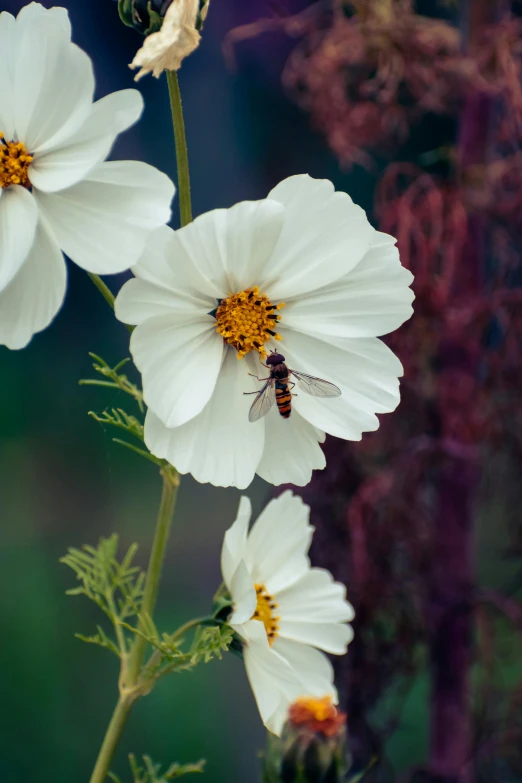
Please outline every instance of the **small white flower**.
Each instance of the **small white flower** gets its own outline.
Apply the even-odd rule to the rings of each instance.
[[[106,274],[121,272],[134,264],[142,253],[148,233],[168,221],[174,188],[168,177],[147,164],[132,161],[104,162],[118,134],[137,121],[144,105],[137,90],[122,90],[93,103],[94,81],[91,59],[71,41],[71,30],[67,12],[63,7],[47,10],[36,2],[22,8],[16,19],[7,12],[0,13],[0,345],[22,349],[35,333],[46,327],[59,310],[66,290],[66,269],[62,251],[88,272]]]
[[[221,563],[223,579],[232,597],[234,611],[228,622],[245,641],[243,653],[246,670],[263,722],[274,733],[279,734],[286,719],[289,706],[301,696],[330,697],[337,703],[337,693],[333,683],[333,670],[329,660],[320,650],[339,655],[344,653],[354,635],[349,623],[354,617],[353,607],[345,600],[345,585],[334,582],[329,571],[311,567],[308,554],[314,528],[309,525],[309,509],[300,498],[287,491],[268,504],[248,533],[251,514],[250,501],[245,496],[241,498],[237,519],[225,535]]]
[[[147,36],[142,47],[138,51],[130,67],[141,69],[134,79],[138,80],[143,76],[151,72],[157,79],[164,70],[178,70],[183,59],[190,54],[198,47],[201,37],[197,27],[198,18],[204,19],[208,10],[208,2],[204,4],[203,11],[200,12],[200,0],[173,0],[167,10],[160,30]]]
[[[308,484],[313,469],[326,466],[320,445],[326,432],[348,440],[360,440],[362,432],[378,429],[377,415],[394,410],[399,401],[400,362],[377,336],[393,331],[412,314],[411,273],[401,266],[394,238],[373,230],[364,213],[345,193],[335,192],[331,182],[300,175],[283,180],[266,199],[208,212],[175,233],[167,228],[155,232],[133,272],[137,277],[124,285],[116,300],[117,318],[136,326],[131,339],[131,353],[143,377],[145,401],[149,407],[145,427],[146,444],[153,453],[168,460],[182,473],[192,473],[197,480],[221,486],[247,487],[256,473],[273,484]],[[312,398],[297,386],[290,418],[284,421],[275,405],[261,421],[249,422],[249,408],[255,398],[244,393],[259,391],[263,385],[250,375],[268,376],[259,359],[275,346],[285,356],[288,367],[326,380],[338,386],[343,394],[333,399]]]

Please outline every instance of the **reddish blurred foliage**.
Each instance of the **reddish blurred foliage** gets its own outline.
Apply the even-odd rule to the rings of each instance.
[[[457,30],[443,21],[414,14],[409,0],[394,0],[393,3],[361,3],[362,12],[349,18],[340,10],[328,20],[318,14],[315,26],[290,56],[283,74],[283,82],[300,106],[310,113],[314,125],[325,133],[330,145],[342,164],[356,163],[371,166],[370,150],[388,153],[408,137],[411,127],[425,112],[446,113],[454,109],[471,64],[460,55],[460,39]]]
[[[382,756],[385,740],[397,727],[401,704],[421,658],[427,652],[431,675],[429,759],[404,780],[446,783],[469,783],[473,780],[510,781],[522,766],[522,752],[513,727],[520,726],[522,685],[515,691],[507,718],[490,720],[491,704],[506,704],[506,693],[494,693],[491,676],[494,642],[492,608],[522,630],[522,607],[513,597],[479,589],[474,566],[477,509],[484,466],[497,454],[508,455],[519,469],[522,456],[522,168],[522,20],[513,15],[506,0],[461,0],[451,22],[419,15],[409,0],[337,0],[317,4],[298,16],[277,20],[278,27],[302,38],[290,56],[283,73],[283,84],[325,137],[342,166],[357,163],[377,171],[375,157],[395,156],[376,180],[375,215],[380,229],[397,237],[403,263],[415,274],[414,317],[386,340],[405,365],[401,405],[396,413],[382,418],[380,428],[356,445],[330,439],[326,445],[328,466],[304,491],[316,529],[314,560],[345,581],[356,610],[355,637],[346,660],[337,664],[342,702],[350,716],[350,736],[356,765],[362,770],[375,755]],[[458,128],[458,139],[440,134],[436,148],[412,162],[402,144],[436,114],[447,115]],[[480,658],[487,682],[481,692],[473,693],[469,669]],[[522,557],[522,527],[519,520],[511,529],[511,556]],[[367,775],[369,781],[394,779],[384,763]],[[250,26],[236,40],[269,28]]]

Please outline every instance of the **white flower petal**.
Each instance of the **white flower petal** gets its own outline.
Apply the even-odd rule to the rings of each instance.
[[[286,721],[290,704],[302,693],[302,685],[296,677],[291,667],[285,659],[269,647],[263,624],[258,621],[252,621],[247,624],[251,627],[249,635],[251,640],[244,648],[243,654],[246,671],[263,723],[270,731],[279,736]]]
[[[27,24],[37,17],[44,15],[60,25],[64,35],[70,40],[71,36],[71,26],[66,8],[54,7],[48,9],[44,8],[40,3],[32,2],[21,9],[16,19],[18,30],[23,30],[26,24]]]
[[[248,622],[252,617],[256,609],[257,597],[254,583],[244,562],[242,560],[238,565],[232,577],[230,588],[231,595],[234,603],[234,610],[229,622],[232,627]]]
[[[275,485],[289,483],[299,486],[303,486],[309,483],[314,469],[323,469],[326,464],[325,457],[318,443],[322,438],[320,433],[294,410],[289,419],[282,419],[275,406],[264,418],[265,426],[265,446],[262,459],[257,469],[257,473],[268,482]]]
[[[305,174],[287,178],[269,193],[268,198],[282,203],[285,207],[285,220],[278,243],[263,272],[263,288],[272,299],[282,299],[299,295],[335,281],[347,274],[360,260],[368,248],[375,232],[362,209],[354,204],[352,200],[345,192],[335,192],[332,183],[327,180],[315,180]]]
[[[127,282],[120,291],[116,299],[115,306],[116,316],[125,323],[138,324],[149,318],[170,313],[184,312],[188,315],[207,314],[216,308],[216,299],[199,294],[194,287],[194,271],[191,264],[180,264],[175,252],[177,242],[174,231],[167,226],[162,226],[152,233],[137,264],[132,269],[137,278]]]
[[[301,498],[286,490],[276,499],[271,500],[256,521],[248,537],[245,559],[255,582],[265,585],[269,593],[274,593],[287,584],[297,580],[310,568],[310,562],[307,556],[314,528],[309,524],[309,507],[304,504]]]
[[[255,202],[242,202],[229,209],[216,209],[196,218],[193,222],[176,232],[179,248],[176,252],[179,265],[192,264],[199,275],[201,293],[218,298],[226,297],[230,292],[235,293],[258,284],[263,272],[263,268],[278,239],[284,215],[284,209],[275,201],[264,200]]]
[[[36,153],[41,145],[50,142],[57,143],[76,131],[89,114],[94,90],[94,78],[90,58],[67,38],[62,21],[52,14],[39,14],[25,23],[18,41],[18,49],[14,71],[13,105],[17,137],[23,141],[31,154]]]
[[[221,568],[224,582],[228,589],[231,590],[232,578],[240,562],[245,559],[245,554],[249,522],[251,517],[252,510],[251,503],[248,497],[242,495],[240,502],[236,519],[232,526],[228,529],[224,537],[221,555]]]
[[[331,696],[334,703],[338,703],[338,695],[334,684],[334,674],[333,667],[327,656],[311,646],[278,637],[274,642],[273,649],[287,661],[298,678],[302,683],[302,692],[298,695],[306,695],[318,697]]]
[[[182,474],[191,473],[197,481],[211,483],[216,486],[233,486],[244,489],[251,483],[263,451],[264,439],[264,428],[262,423],[252,425],[247,421],[251,398],[242,394],[252,389],[253,384],[247,373],[242,361],[238,361],[234,351],[228,350],[213,396],[200,414],[179,428],[167,429],[149,410],[145,424],[145,441],[152,453],[169,460]]]
[[[167,427],[178,427],[193,418],[202,411],[214,391],[222,363],[224,349],[222,340],[215,330],[213,317],[203,315],[189,320],[185,314],[170,313],[166,315],[148,319],[136,327],[131,336],[130,348],[135,364],[143,375],[143,389],[145,402]]]
[[[350,625],[337,623],[315,623],[300,621],[289,621],[282,617],[279,626],[279,633],[281,637],[313,646],[333,654],[344,654],[353,637],[353,630]]]
[[[174,191],[174,186],[167,176],[145,163],[135,161],[104,162],[93,170],[85,180],[59,193],[49,194],[38,191],[36,197],[39,205],[46,217],[63,251],[82,268],[97,274],[110,274],[124,271],[134,264],[142,254],[145,243],[151,231],[170,220],[170,204]]]
[[[30,192],[22,186],[12,186],[2,191],[0,189],[0,292],[6,287],[20,268],[29,253],[34,240],[38,215],[36,203]]]
[[[25,347],[35,333],[41,331],[49,324],[60,308],[65,294],[66,284],[66,268],[63,256],[54,239],[40,221],[32,247],[24,263],[14,278],[4,290],[0,292],[0,343],[12,349],[19,349]]]
[[[372,245],[357,266],[342,278],[328,285],[321,285],[309,293],[286,302],[283,319],[286,326],[319,335],[333,335],[353,338],[379,336],[393,331],[411,316],[414,295],[410,287],[413,277],[410,272],[401,265],[398,250],[393,243],[393,238],[376,232]]]
[[[125,130],[137,121],[143,109],[143,99],[137,90],[129,89],[113,93],[94,103],[90,115],[82,125],[78,131],[59,145],[43,144],[30,167],[30,182],[38,189],[48,192],[55,192],[74,185],[87,175],[89,171],[106,158],[118,134]]]
[[[0,129],[8,140],[13,139],[15,132],[13,91],[14,87],[14,65],[17,48],[17,34],[15,17],[3,11],[0,15],[0,72],[2,76],[0,80]]]
[[[355,615],[352,605],[346,600],[346,589],[344,585],[334,581],[332,576],[327,570],[318,568],[310,568],[299,580],[277,592],[277,602],[282,617],[287,621],[302,621],[316,624],[335,622],[342,623],[352,621]]]
[[[319,398],[308,395],[297,380],[293,391],[296,395],[293,400],[293,406],[304,418],[315,426],[335,436],[350,440],[360,440],[362,433],[377,429],[380,423],[374,413],[390,412],[396,408],[400,400],[398,375],[402,375],[402,365],[389,348],[377,338],[363,338],[357,339],[324,337],[320,339],[295,331],[281,328],[283,350],[289,367],[334,383],[342,390],[342,396],[335,398]]]

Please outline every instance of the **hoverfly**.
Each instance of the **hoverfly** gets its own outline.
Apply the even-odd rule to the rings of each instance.
[[[327,381],[288,368],[285,362],[285,357],[273,350],[267,358],[265,366],[270,370],[270,377],[257,380],[265,381],[263,388],[258,392],[250,392],[245,394],[258,394],[249,411],[249,421],[254,422],[264,417],[276,401],[280,415],[284,418],[289,418],[291,413],[291,403],[292,395],[289,387],[294,388],[296,384],[289,380],[291,376],[295,377],[301,389],[312,396],[325,398],[330,397],[336,397],[341,395],[341,390],[335,385]]]

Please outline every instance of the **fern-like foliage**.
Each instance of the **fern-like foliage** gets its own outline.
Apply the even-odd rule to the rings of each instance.
[[[90,379],[83,379],[79,381],[79,385],[88,385],[105,387],[123,391],[130,396],[136,401],[141,412],[144,412],[143,394],[140,388],[136,385],[129,381],[128,377],[119,371],[130,361],[130,358],[125,358],[112,368],[104,359],[93,353],[89,353],[93,361],[93,369],[102,376],[106,380]]]
[[[118,535],[113,535],[106,539],[102,538],[97,547],[85,546],[81,549],[71,548],[60,561],[73,570],[80,585],[67,591],[67,595],[84,595],[96,604],[110,620],[115,629],[116,639],[111,640],[99,626],[95,636],[76,635],[84,641],[104,647],[121,657],[127,652],[128,644],[123,629],[127,627],[129,618],[139,616],[143,594],[145,575],[133,562],[137,549],[135,544],[131,545],[121,562],[117,559]]]
[[[182,765],[175,763],[170,766],[167,770],[161,772],[161,765],[154,763],[149,756],[143,756],[142,762],[138,763],[134,755],[130,754],[129,759],[131,770],[133,777],[133,783],[168,783],[190,773],[201,773],[204,771],[205,761],[201,760],[196,763]],[[112,773],[108,774],[113,783],[121,783],[120,779]]]

